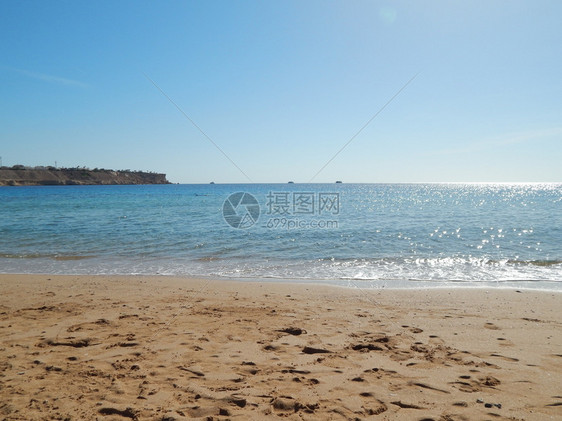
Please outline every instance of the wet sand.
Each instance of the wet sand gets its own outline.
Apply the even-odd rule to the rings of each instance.
[[[155,277],[0,275],[0,420],[224,420],[228,419],[347,420],[562,420],[562,293],[509,290],[359,290],[308,284],[248,283]]]

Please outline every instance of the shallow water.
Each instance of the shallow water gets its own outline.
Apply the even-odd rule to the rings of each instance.
[[[562,184],[284,184],[8,187],[0,188],[0,273],[158,274],[276,280],[325,281],[366,287],[475,286],[506,286],[562,290]],[[245,191],[248,195],[230,195]]]

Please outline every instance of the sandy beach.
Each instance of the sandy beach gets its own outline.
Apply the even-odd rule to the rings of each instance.
[[[562,419],[562,294],[521,290],[361,290],[307,284],[251,283],[159,277],[0,275],[0,418],[4,420],[217,420],[236,419],[339,420],[531,420]]]

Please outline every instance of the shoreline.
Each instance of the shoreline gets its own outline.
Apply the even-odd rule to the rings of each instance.
[[[562,293],[562,286],[556,289],[530,287],[523,284],[546,284],[561,285],[560,281],[548,280],[466,281],[460,280],[437,281],[433,280],[371,280],[361,279],[357,280],[351,279],[315,279],[266,277],[252,278],[243,277],[237,278],[231,277],[167,274],[146,274],[142,273],[126,274],[111,274],[101,273],[97,274],[81,273],[50,273],[0,272],[0,278],[5,276],[62,277],[89,277],[112,278],[161,278],[179,281],[206,281],[244,283],[295,285],[344,288],[344,289],[374,291],[405,291],[428,290],[518,290],[533,292],[554,293]],[[398,285],[388,286],[386,282],[393,283]]]
[[[561,295],[556,292],[502,289],[357,289],[321,284],[301,283],[220,281],[167,276],[109,276],[4,274],[0,276],[0,413],[8,420],[49,419],[149,420],[154,419],[279,419],[418,419],[508,419],[543,420],[562,416],[562,396],[559,380],[562,376]]]

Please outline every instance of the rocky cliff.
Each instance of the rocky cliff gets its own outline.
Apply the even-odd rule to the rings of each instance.
[[[165,174],[141,172],[139,171],[118,171],[102,169],[60,168],[49,167],[47,168],[32,168],[20,166],[15,166],[10,168],[4,167],[0,168],[0,186],[21,186],[44,185],[118,185],[141,184],[170,184],[167,180]]]

